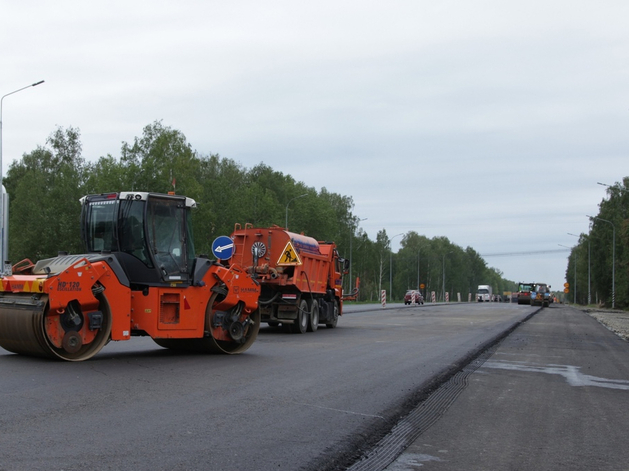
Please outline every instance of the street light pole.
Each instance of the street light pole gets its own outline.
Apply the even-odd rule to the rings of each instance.
[[[303,194],[289,200],[286,205],[285,227],[286,230],[288,230],[288,209],[290,202],[291,202],[296,199],[307,196],[307,194]]]
[[[350,239],[350,252],[349,257],[350,261],[349,276],[349,287],[348,292],[352,292],[352,267],[353,263],[352,260],[352,242],[354,237],[354,233],[355,231],[353,226],[351,226]],[[361,219],[358,219],[358,224],[362,221],[366,220],[369,218],[365,218]]]
[[[418,253],[417,272],[417,286],[418,292],[420,292],[421,294],[420,285],[420,255],[421,249],[418,249]]]
[[[588,305],[591,305],[591,243],[590,238],[592,222],[590,224],[588,236]]]
[[[575,276],[574,274],[575,280],[575,289],[574,287],[575,295],[575,305],[576,303],[576,291],[577,277],[576,258],[576,254],[575,257]],[[580,241],[580,236],[575,234],[569,233],[566,234],[579,238]],[[589,298],[588,300],[588,305],[589,303]],[[589,245],[589,241],[588,239],[588,243]]]
[[[5,192],[3,184],[3,175],[2,168],[3,162],[2,157],[2,150],[3,146],[2,137],[2,104],[5,97],[17,93],[21,91],[44,83],[44,79],[40,81],[13,91],[4,95],[0,99],[0,276],[3,276],[7,274],[5,263],[8,256],[8,229],[5,225],[5,219],[7,219],[8,201],[5,201]],[[6,225],[8,225],[8,221],[6,221]]]
[[[444,304],[446,302],[445,287],[445,254],[443,254],[442,259],[442,290],[443,300]]]
[[[574,264],[575,262],[574,269],[574,286],[573,290],[574,294],[574,302],[575,306],[577,304],[576,300],[576,296],[577,276],[577,252],[575,248],[574,250],[575,259]],[[560,244],[558,244],[559,246],[567,248],[571,250],[573,250],[573,248]],[[568,233],[570,235],[574,235],[569,233]]]
[[[442,285],[443,301],[445,304],[446,300],[445,281],[445,257],[446,253],[448,255],[453,253],[453,251],[449,251],[451,252],[444,253],[442,256]]]
[[[587,238],[588,246],[588,291],[587,304],[590,305],[591,303],[591,266],[590,262],[591,262],[590,258],[591,254],[591,246],[590,242],[589,233]],[[573,236],[581,238],[581,237],[575,234],[569,233],[567,234]],[[576,290],[576,273],[575,275],[575,292]]]
[[[612,259],[612,309],[616,308],[615,307],[615,225],[611,221],[603,219],[599,217],[585,216],[591,219],[596,219],[608,223],[612,225],[613,231]]]
[[[390,246],[390,286],[391,302],[393,302],[393,298],[392,279],[392,247]],[[390,245],[395,237],[401,236],[404,234],[402,233],[395,235],[389,239],[389,241]]]

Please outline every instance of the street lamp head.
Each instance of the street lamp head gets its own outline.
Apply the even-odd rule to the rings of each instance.
[[[41,84],[45,82],[46,81],[42,80],[38,82],[32,84],[33,87]]]
[[[389,238],[389,247],[392,251],[392,247],[391,247],[393,239],[399,236],[403,236],[405,234],[403,233],[399,233],[401,234],[397,234]]]
[[[602,221],[608,223],[614,227],[614,232],[615,230],[615,225],[610,221],[606,219],[600,218],[602,217],[598,217],[588,216],[587,215],[585,216],[591,219],[591,220],[593,219]]]

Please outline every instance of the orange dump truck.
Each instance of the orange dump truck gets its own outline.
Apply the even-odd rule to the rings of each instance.
[[[317,330],[320,323],[329,328],[337,327],[338,316],[342,314],[343,298],[343,276],[349,268],[349,261],[340,257],[333,242],[321,242],[305,235],[289,232],[278,226],[267,228],[255,228],[248,223],[243,228],[237,223],[231,236],[234,246],[231,261],[245,270],[262,286],[259,301],[261,321],[273,326],[282,325],[283,329],[297,333]]]

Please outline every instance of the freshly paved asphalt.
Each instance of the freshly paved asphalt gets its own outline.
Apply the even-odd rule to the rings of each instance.
[[[348,309],[338,328],[297,336],[266,327],[247,354],[230,357],[183,354],[162,349],[146,338],[110,343],[95,359],[79,364],[45,361],[0,351],[0,395],[4,412],[0,416],[0,469],[9,471],[102,469],[157,470],[211,469],[222,470],[385,470],[482,470],[629,469],[629,345],[583,312],[560,305],[538,310],[529,306],[469,304],[453,305]],[[362,454],[380,454],[389,460],[378,467],[363,465]],[[371,446],[382,437],[393,437],[394,450]],[[441,386],[431,380],[446,370],[455,374]],[[460,367],[480,351],[482,355],[459,372]],[[484,350],[501,337],[499,344]]]
[[[553,305],[540,311],[505,338],[470,373],[459,395],[439,413],[440,417],[416,438],[396,460],[385,468],[389,471],[445,470],[629,470],[629,344],[607,329],[585,313],[569,307]]]
[[[0,348],[0,471],[148,470],[153,471],[216,470],[224,471],[263,470],[341,471],[350,466],[425,396],[424,390],[440,385],[443,372],[455,372],[509,329],[528,318],[536,309],[529,306],[467,304],[412,306],[395,305],[347,308],[337,327],[299,335],[288,334],[279,328],[263,327],[254,345],[242,355],[203,355],[172,351],[159,347],[148,337],[137,337],[125,342],[111,342],[91,360],[77,363],[58,362],[12,354]]]

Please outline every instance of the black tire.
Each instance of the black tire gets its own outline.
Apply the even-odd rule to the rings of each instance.
[[[334,301],[333,314],[332,318],[327,324],[326,322],[326,327],[329,328],[335,328],[337,325],[339,314],[339,308],[338,301],[336,300]]]
[[[153,339],[155,343],[165,348],[177,350],[202,353],[239,354],[247,350],[253,344],[257,337],[259,330],[261,321],[261,317],[259,309],[250,314],[251,322],[247,328],[243,338],[241,342],[232,341],[218,340],[211,335],[203,338],[173,339]],[[206,307],[206,317],[205,321],[206,329],[210,331],[214,312],[214,302],[216,298],[216,292],[210,298]]]
[[[297,312],[297,316],[295,322],[292,326],[292,332],[300,334],[307,332],[309,323],[308,304],[304,298],[299,303]]]
[[[308,332],[315,332],[318,328],[319,320],[320,316],[318,303],[316,299],[308,300],[309,312]]]

